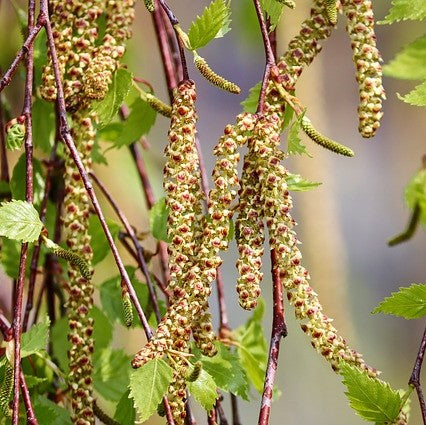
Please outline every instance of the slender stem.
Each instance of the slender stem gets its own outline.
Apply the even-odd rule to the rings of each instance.
[[[162,18],[166,32],[169,49],[173,62],[176,81],[181,81],[183,77],[182,63],[181,63],[179,50],[176,41],[174,30],[171,25],[164,11],[162,9]],[[170,103],[173,99],[172,92],[168,92],[170,93]]]
[[[57,107],[59,123],[59,130],[60,138],[67,146],[79,172],[86,190],[91,200],[113,254],[116,263],[123,281],[127,288],[131,299],[137,311],[138,315],[148,339],[153,335],[145,315],[141,307],[133,287],[107,224],[86,170],[71,135],[67,120],[65,101],[54,40],[50,21],[48,14],[47,0],[41,0],[41,10],[45,12],[46,18],[46,29],[49,51],[51,57],[57,91]]]
[[[216,401],[216,405],[215,407],[217,415],[219,418],[219,424],[222,425],[228,425],[229,423],[227,419],[223,408],[221,402],[222,397]]]
[[[408,384],[415,387],[418,397],[423,420],[423,424],[426,425],[426,406],[423,393],[422,388],[420,381],[420,374],[426,348],[426,328],[425,328],[419,349],[415,362],[412,373],[409,380]]]
[[[159,323],[161,320],[161,315],[159,309],[157,297],[152,283],[149,270],[144,257],[144,250],[127,218],[123,212],[104,185],[95,174],[91,172],[90,176],[96,183],[101,190],[119,218],[123,225],[127,233],[131,239],[136,250],[138,263],[144,275],[146,280],[151,301],[153,305],[153,310]]]
[[[242,425],[242,423],[239,415],[238,402],[238,398],[233,394],[231,394],[231,398],[232,418],[232,424],[235,425]]]
[[[270,346],[266,373],[260,411],[258,425],[267,425],[269,421],[275,377],[278,365],[278,361],[281,339],[287,335],[287,330],[284,317],[283,290],[283,286],[279,274],[279,270],[276,266],[277,262],[277,255],[274,248],[271,252],[272,273],[273,283],[273,319]]]
[[[9,182],[10,178],[9,176],[8,161],[6,152],[6,148],[4,128],[3,103],[2,105],[2,94],[0,91],[0,181]],[[1,69],[0,72],[1,74]]]
[[[217,425],[216,418],[216,413],[214,409],[209,412],[207,417],[208,421],[208,425]]]
[[[261,89],[257,110],[256,112],[259,114],[263,113],[266,93],[268,83],[271,69],[271,67],[275,65],[275,60],[274,53],[272,49],[271,44],[269,37],[265,19],[263,14],[259,0],[253,0],[256,11],[257,16],[261,30],[262,36],[265,52],[266,60]]]
[[[401,233],[391,238],[388,242],[388,246],[394,246],[406,241],[410,240],[413,236],[417,228],[420,218],[421,213],[421,209],[419,203],[416,203],[412,213],[408,224],[405,230]]]

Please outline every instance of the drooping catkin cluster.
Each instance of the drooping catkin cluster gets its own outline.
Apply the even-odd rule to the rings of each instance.
[[[351,40],[351,45],[353,52],[353,58],[356,68],[356,77],[359,87],[360,102],[358,107],[359,125],[359,131],[363,137],[368,138],[373,137],[380,124],[380,120],[383,116],[382,107],[382,100],[385,99],[385,92],[382,83],[382,76],[381,57],[376,45],[376,38],[374,30],[374,18],[371,0],[341,0],[343,11],[347,18],[347,23],[346,28]]]
[[[368,372],[370,376],[377,376],[377,371],[366,365],[360,354],[349,348],[346,342],[332,325],[332,320],[324,314],[317,295],[309,285],[309,275],[307,271],[301,264],[301,254],[298,248],[298,242],[296,234],[293,229],[295,223],[290,213],[292,206],[292,200],[286,184],[287,171],[280,161],[284,158],[284,153],[279,149],[281,121],[277,113],[260,117],[253,132],[253,137],[249,139],[249,152],[256,157],[256,170],[255,175],[260,184],[260,196],[263,207],[263,217],[268,228],[270,248],[276,250],[277,267],[287,293],[287,297],[295,309],[296,318],[301,322],[302,329],[310,336],[313,347],[330,362],[334,370],[338,370],[340,361],[344,360],[350,364]]]
[[[69,281],[65,284],[69,295],[67,306],[69,325],[70,330],[68,336],[71,346],[68,354],[70,371],[68,377],[68,383],[70,388],[73,412],[73,422],[78,425],[88,425],[94,423],[93,404],[92,369],[92,355],[94,348],[94,342],[92,338],[93,328],[93,320],[89,315],[93,302],[94,287],[90,280],[92,272],[82,274],[80,265],[74,262],[70,262],[68,268]],[[88,232],[90,209],[90,201],[81,178],[72,158],[68,155],[66,159],[64,180],[65,187],[64,210],[62,219],[65,230],[66,243],[70,251],[81,257],[90,268],[91,260],[93,255],[90,243],[91,238]],[[95,138],[95,131],[93,125],[93,118],[87,110],[79,112],[74,112],[71,117],[73,126],[72,131],[73,138],[86,170],[91,170],[91,152]]]
[[[130,36],[129,27],[134,17],[134,0],[117,1],[113,0],[96,0],[65,2],[57,0],[51,0],[49,4],[51,12],[52,28],[56,46],[61,77],[64,85],[64,95],[68,110],[84,109],[89,106],[92,99],[102,99],[105,95],[112,80],[112,75],[125,51],[124,43]],[[57,95],[51,60],[43,69],[43,82],[40,88],[41,95],[48,101],[54,101]],[[100,22],[105,17],[105,34],[100,34]]]

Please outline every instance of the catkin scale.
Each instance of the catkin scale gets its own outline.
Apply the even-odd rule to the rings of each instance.
[[[240,87],[234,83],[227,80],[213,71],[207,63],[203,57],[197,56],[194,60],[194,64],[203,77],[207,79],[210,83],[224,90],[234,94],[239,94],[241,91]]]
[[[354,152],[349,148],[334,141],[323,135],[314,128],[311,122],[308,118],[304,116],[301,120],[301,127],[306,134],[307,134],[309,138],[319,145],[329,150],[342,155],[350,157],[354,157]]]

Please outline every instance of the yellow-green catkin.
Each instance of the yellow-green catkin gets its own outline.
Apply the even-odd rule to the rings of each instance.
[[[291,215],[292,200],[286,184],[287,171],[281,162],[285,154],[279,149],[280,139],[281,120],[277,114],[260,117],[253,133],[251,149],[257,154],[258,175],[261,186],[261,196],[263,207],[263,215],[268,228],[270,248],[275,250],[277,260],[275,266],[283,282],[290,303],[294,306],[296,318],[301,322],[301,326],[305,333],[310,336],[312,346],[330,363],[333,369],[337,371],[341,360],[367,371],[370,376],[376,376],[378,371],[366,365],[360,353],[349,348],[346,342],[338,333],[332,324],[332,320],[323,313],[321,304],[317,295],[309,284],[309,273],[301,264],[302,256],[298,247],[299,242],[293,229],[296,224]]]
[[[232,82],[227,80],[213,71],[205,60],[205,59],[197,55],[194,59],[194,63],[196,67],[203,77],[212,84],[224,90],[234,94],[238,94],[242,91],[239,86]]]
[[[11,410],[9,404],[12,396],[13,390],[13,382],[14,372],[13,365],[7,362],[5,366],[3,380],[1,384],[0,391],[0,408],[4,416],[9,417],[11,416]]]
[[[359,127],[360,134],[365,138],[373,137],[380,126],[380,121],[383,115],[382,108],[382,102],[385,97],[385,91],[382,84],[382,69],[381,64],[382,60],[379,52],[376,46],[376,38],[374,28],[374,18],[371,0],[341,0],[343,11],[347,18],[346,30],[350,36],[356,72],[356,78],[359,88],[360,103],[358,107]]]
[[[192,370],[190,370],[189,374],[186,375],[186,379],[188,382],[192,382],[196,381],[199,377],[201,373],[202,369],[202,363],[201,361],[197,361],[193,366]]]
[[[337,11],[338,13],[337,7],[336,0],[326,0],[326,11],[327,17],[330,23],[334,25],[337,23]]]
[[[125,323],[127,327],[131,327],[133,323],[133,307],[132,302],[130,298],[130,296],[127,290],[123,291],[122,292],[122,298],[123,312]]]
[[[317,130],[315,129],[310,120],[310,119],[305,116],[301,120],[301,127],[306,134],[307,134],[309,138],[319,145],[325,148],[338,154],[350,157],[354,157],[354,152],[349,148],[323,135]]]
[[[168,118],[171,118],[172,114],[172,110],[171,106],[168,105],[158,98],[150,93],[146,93],[146,100],[147,102],[155,111]]]
[[[144,3],[147,9],[150,13],[154,12],[155,7],[154,2],[153,0],[144,0]]]

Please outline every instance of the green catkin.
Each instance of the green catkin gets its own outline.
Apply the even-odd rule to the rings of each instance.
[[[168,105],[150,93],[146,93],[146,100],[147,102],[155,111],[168,118],[171,118],[172,114],[172,110],[171,106]]]
[[[3,381],[1,385],[0,392],[0,408],[4,415],[4,416],[9,417],[11,416],[11,410],[9,404],[10,400],[12,396],[13,388],[13,383],[14,371],[13,366],[8,361],[5,367]]]
[[[154,5],[154,1],[152,0],[144,0],[144,3],[147,9],[150,13],[154,12],[155,7]]]
[[[326,11],[327,17],[330,23],[334,25],[337,23],[337,11],[338,13],[337,7],[336,0],[326,0]]]
[[[122,295],[123,314],[124,316],[125,323],[127,327],[131,327],[133,323],[133,308],[129,293],[126,290]]]
[[[201,361],[197,361],[193,366],[193,367],[189,374],[187,374],[186,379],[187,382],[192,382],[196,381],[199,377],[201,373],[202,369],[202,363]]]
[[[61,258],[65,259],[67,261],[71,264],[79,269],[81,274],[85,279],[90,280],[92,273],[88,264],[81,256],[71,251],[63,249],[63,248],[57,245],[53,249],[54,254]]]
[[[205,59],[197,55],[194,59],[194,63],[196,67],[203,77],[207,80],[212,84],[224,90],[234,94],[239,94],[241,91],[240,87],[234,83],[227,80],[213,71],[205,60]]]
[[[275,0],[278,2],[291,9],[294,9],[296,5],[295,2],[296,1],[290,0]]]
[[[349,148],[334,141],[327,137],[323,135],[314,128],[310,120],[304,115],[301,120],[301,127],[306,134],[307,134],[309,138],[319,145],[329,150],[342,155],[350,157],[354,157],[354,152]]]

